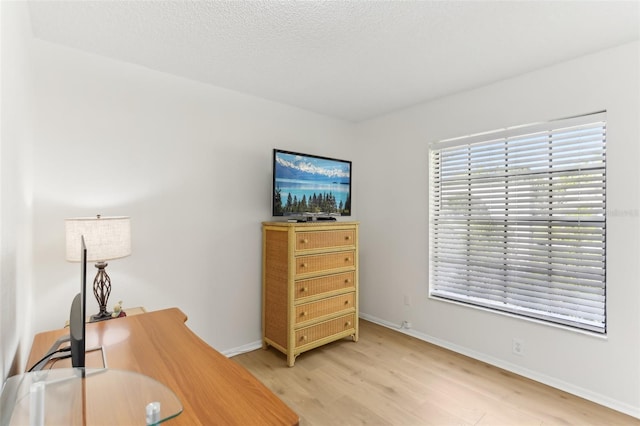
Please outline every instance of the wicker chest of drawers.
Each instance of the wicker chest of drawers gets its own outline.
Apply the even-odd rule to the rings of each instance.
[[[272,346],[286,354],[288,366],[293,366],[297,356],[301,353],[333,341],[351,336],[355,342],[358,338],[358,222],[307,223],[263,222],[263,320],[262,324],[263,348]]]

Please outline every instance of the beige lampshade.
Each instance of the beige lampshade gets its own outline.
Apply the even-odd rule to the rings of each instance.
[[[105,261],[125,257],[131,255],[131,234],[130,217],[103,217],[99,216],[93,217],[75,218],[65,219],[66,243],[66,260],[72,262],[79,262],[81,258],[81,236],[84,236],[87,249],[87,261],[94,262]]]

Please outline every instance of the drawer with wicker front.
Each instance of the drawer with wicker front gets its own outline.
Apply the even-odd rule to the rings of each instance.
[[[345,251],[305,256],[300,256],[296,258],[296,264],[295,271],[297,276],[318,272],[329,273],[333,270],[336,270],[342,268],[354,267],[355,263],[355,251],[351,250],[349,251]]]
[[[324,276],[316,278],[301,280],[295,282],[295,300],[308,297],[320,295],[327,293],[345,291],[355,291],[355,271],[350,271],[348,272]]]
[[[338,318],[300,329],[295,332],[295,348],[309,344],[327,337],[333,336],[343,332],[354,331],[355,318],[355,314],[349,314]]]
[[[296,314],[295,321],[296,325],[308,321],[316,319],[343,311],[348,310],[354,310],[354,293],[349,293],[338,296],[331,297],[314,302],[299,305],[295,307]]]
[[[296,232],[296,243],[295,250],[299,251],[330,248],[338,248],[351,246],[355,246],[355,229],[340,229],[338,230],[303,232]]]

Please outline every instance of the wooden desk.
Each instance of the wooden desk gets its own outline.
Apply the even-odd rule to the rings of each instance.
[[[168,422],[169,425],[202,425],[223,424],[298,425],[299,417],[273,393],[245,369],[218,352],[202,340],[186,326],[186,315],[176,307],[146,314],[87,324],[87,348],[102,345],[105,349],[108,367],[114,369],[135,371],[151,377],[164,384],[174,391],[184,407],[183,413]],[[27,365],[31,366],[44,354],[58,337],[68,333],[68,328],[36,334]],[[102,359],[99,351],[87,353],[86,360],[87,367],[102,367]],[[53,367],[70,367],[70,360],[59,360]]]

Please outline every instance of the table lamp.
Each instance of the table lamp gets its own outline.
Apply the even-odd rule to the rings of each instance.
[[[107,303],[111,290],[111,280],[105,270],[107,265],[106,261],[125,257],[131,255],[131,230],[129,217],[103,217],[99,215],[95,217],[75,218],[65,219],[66,243],[66,261],[77,262],[81,260],[78,248],[80,244],[80,237],[84,236],[87,249],[87,262],[96,262],[95,266],[98,270],[93,285],[93,292],[100,309],[99,313],[91,316],[91,321],[99,321],[111,318],[111,313],[107,311]]]

